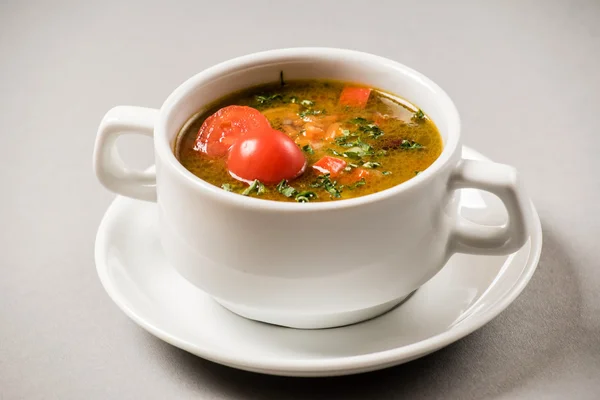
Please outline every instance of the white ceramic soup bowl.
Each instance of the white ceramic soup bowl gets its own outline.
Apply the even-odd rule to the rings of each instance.
[[[445,92],[427,77],[397,62],[361,52],[326,48],[295,48],[257,53],[222,63],[193,76],[174,91],[159,110],[126,106],[115,107],[106,114],[99,127],[94,157],[95,171],[100,182],[116,193],[138,199],[157,202],[162,244],[168,260],[181,275],[232,311],[247,318],[296,328],[321,328],[345,325],[371,318],[392,308],[436,274],[453,253],[502,254],[514,252],[526,242],[529,230],[525,216],[531,211],[514,168],[489,162],[461,160],[460,120],[456,108]],[[279,80],[281,70],[286,80],[320,78],[357,82],[396,94],[419,106],[436,124],[443,138],[444,151],[431,166],[413,179],[389,189],[362,197],[331,202],[291,203],[262,200],[227,192],[198,178],[183,167],[174,155],[173,146],[179,131],[189,118],[212,102],[232,92],[255,85]],[[485,226],[468,222],[459,215],[456,189],[469,187],[493,192],[505,203],[510,222],[503,226]],[[139,133],[154,137],[156,171],[133,171],[127,168],[116,152],[115,139],[123,133]]]

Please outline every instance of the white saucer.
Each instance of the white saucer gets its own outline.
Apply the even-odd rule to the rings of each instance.
[[[95,253],[98,274],[108,294],[125,313],[143,328],[164,341],[206,359],[236,368],[269,374],[295,376],[329,376],[359,373],[397,365],[429,354],[465,336],[484,325],[506,308],[526,286],[538,263],[542,242],[541,226],[537,212],[532,213],[533,235],[524,247],[510,256],[477,256],[455,255],[442,271],[398,307],[379,317],[356,325],[324,330],[296,330],[247,320],[230,312],[181,277],[165,260],[158,238],[156,204],[119,197],[111,205],[103,218],[97,235]],[[506,213],[499,200],[487,193],[469,189],[463,191],[462,212],[467,218],[480,222],[484,220],[497,224],[505,221]],[[465,147],[462,152],[466,158],[485,159],[482,155]]]

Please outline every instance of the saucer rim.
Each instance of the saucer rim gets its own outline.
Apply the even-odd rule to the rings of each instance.
[[[479,317],[476,312],[468,316],[459,323],[438,334],[417,342],[391,349],[353,356],[333,357],[311,360],[301,360],[274,358],[250,358],[213,349],[209,346],[184,340],[147,321],[128,305],[127,299],[113,285],[104,266],[108,265],[105,251],[107,247],[108,237],[105,233],[115,220],[112,215],[117,213],[119,207],[126,206],[125,200],[137,201],[121,196],[116,196],[109,206],[102,219],[96,235],[95,248],[95,257],[96,269],[101,282],[108,295],[125,314],[141,327],[158,338],[174,346],[207,360],[239,369],[274,375],[312,377],[346,375],[371,371],[401,364],[422,357],[442,348],[476,331],[496,317],[510,305],[521,293],[529,282],[540,260],[543,238],[540,218],[532,201],[531,225],[533,229],[528,241],[531,247],[526,264],[518,279],[505,295],[486,308]],[[480,160],[490,160],[484,155],[469,147],[463,146],[463,154],[467,153]]]

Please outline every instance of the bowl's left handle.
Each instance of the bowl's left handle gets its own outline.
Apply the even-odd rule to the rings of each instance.
[[[118,194],[146,201],[156,201],[156,175],[154,171],[138,171],[129,169],[120,156],[116,147],[116,140],[120,135],[128,133],[141,134],[152,137],[155,123],[159,110],[147,108],[128,106],[118,106],[108,111],[102,120],[98,130],[94,152],[94,171],[99,181],[108,189]]]

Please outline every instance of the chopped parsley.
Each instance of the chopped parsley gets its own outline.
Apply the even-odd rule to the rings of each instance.
[[[266,190],[264,184],[263,184],[257,179],[256,178],[249,186],[249,187],[244,190],[241,194],[245,196],[249,196],[252,192],[256,192],[257,195],[261,195],[266,192],[264,191]]]
[[[383,171],[382,174],[385,176],[390,175],[393,173],[390,171]]]
[[[298,98],[295,96],[291,96],[288,101],[289,103],[293,103],[294,104],[298,103]]]
[[[278,93],[274,93],[276,94],[266,95],[258,95],[254,96],[255,100],[257,104],[263,106],[267,106],[274,102],[278,100],[282,100],[283,96]]]
[[[340,146],[345,147],[350,147],[354,146],[350,143],[349,145],[348,140],[350,139],[349,136],[340,136],[335,138],[335,143]]]
[[[353,168],[357,168],[358,166],[357,164],[349,163],[348,163],[346,167],[343,169],[348,172],[349,170],[350,172]]]
[[[400,148],[405,149],[419,149],[424,147],[424,146],[414,141],[403,139],[400,145]]]
[[[415,113],[412,118],[412,120],[420,121],[425,119],[425,115],[423,111],[420,109],[418,109]]]
[[[349,122],[358,125],[358,130],[366,134],[375,139],[377,139],[385,134],[379,127],[379,126],[374,123],[373,122],[361,117],[357,117],[350,120]]]
[[[368,143],[364,142],[359,138],[355,141],[347,144],[352,147],[357,147],[364,151],[370,152],[371,150],[372,152],[372,147]]]
[[[344,156],[344,157],[354,159],[360,159],[361,157],[362,152],[360,149],[356,148],[353,148],[341,154]]]
[[[367,183],[366,182],[365,178],[360,178],[362,179],[352,184],[346,186],[352,190],[357,188],[358,187],[363,186]]]
[[[372,169],[376,168],[381,166],[381,164],[377,162],[373,162],[369,161],[370,162],[365,162],[362,166],[362,167]]]
[[[345,157],[355,159],[359,159],[366,156],[370,156],[374,154],[372,146],[367,143],[362,141],[361,141],[359,137],[356,141],[346,144],[345,147],[352,146],[346,151],[341,154]]]
[[[304,203],[317,198],[317,195],[311,191],[307,191],[299,192],[294,188],[288,185],[287,180],[283,179],[276,187],[278,191],[286,197],[293,198],[298,202]]]
[[[332,198],[341,198],[341,192],[337,187],[337,182],[330,179],[330,174],[326,174],[318,176],[316,181],[311,184],[311,187],[316,188],[322,188],[329,193]]]
[[[310,155],[314,154],[314,150],[312,148],[309,144],[307,144],[301,147],[302,151]]]
[[[225,183],[221,185],[221,188],[226,191],[231,192],[233,189],[231,185],[232,184],[226,183]]]
[[[302,203],[308,202],[318,197],[315,192],[309,191],[304,191],[299,193],[298,193],[295,198],[296,201]]]
[[[289,187],[287,180],[283,179],[277,186],[276,188],[278,192],[289,198],[294,196],[299,192],[294,188],[290,186]]]
[[[359,126],[359,130],[367,134],[371,137],[375,139],[377,139],[385,134],[384,133],[376,124],[368,124],[360,127]]]
[[[351,123],[359,125],[367,124],[368,122],[368,120],[364,118],[360,117],[357,117],[350,120],[348,121]]]
[[[325,114],[325,111],[323,110],[308,109],[301,111],[299,114],[300,117],[304,119],[306,117],[310,115],[316,115]]]
[[[313,115],[327,114],[325,110],[318,110],[311,108],[314,106],[315,102],[307,99],[304,99],[299,102],[300,106],[301,105],[306,108],[297,114],[301,117],[300,118],[304,119],[308,116]]]
[[[336,144],[343,147],[352,147],[356,145],[352,142],[349,141],[359,136],[358,134],[350,132],[350,131],[346,129],[342,130],[342,136],[336,137],[335,140]]]

